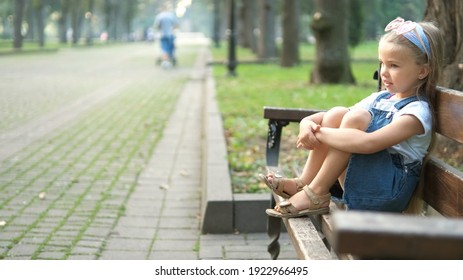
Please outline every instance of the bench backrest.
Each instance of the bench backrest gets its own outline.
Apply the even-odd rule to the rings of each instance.
[[[423,200],[444,216],[451,217],[463,217],[463,172],[453,167],[432,155],[430,155],[425,162],[424,169],[424,176],[422,182],[423,186]],[[463,92],[439,87],[436,103],[436,132],[463,145]]]

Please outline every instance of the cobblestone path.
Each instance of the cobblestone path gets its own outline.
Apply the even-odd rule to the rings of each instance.
[[[151,156],[182,89],[189,77],[197,50],[193,47],[180,54],[181,66],[168,72],[155,66],[155,45],[134,44],[101,48],[68,49],[51,54],[40,54],[0,57],[0,68],[0,259],[66,259],[70,258],[99,259],[121,216],[125,214],[125,206]]]

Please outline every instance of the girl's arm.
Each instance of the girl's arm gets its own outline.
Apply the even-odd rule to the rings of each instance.
[[[310,142],[305,146],[308,150],[313,149],[320,144],[320,143],[316,136],[315,135],[315,131],[314,127],[317,127],[322,123],[325,112],[320,112],[312,115],[304,118],[305,119],[302,119],[299,125],[299,131],[298,140],[296,144],[297,148],[301,148],[303,146],[300,142],[300,139],[309,139],[306,141]]]
[[[414,135],[418,135],[424,133],[424,129],[420,121],[415,116],[409,115],[403,115],[398,118],[389,124],[378,130],[370,133],[356,129],[344,128],[332,128],[320,127],[318,131],[315,134],[316,138],[321,142],[326,144],[331,147],[345,152],[354,153],[367,154],[374,153],[392,146],[401,142],[409,138]]]

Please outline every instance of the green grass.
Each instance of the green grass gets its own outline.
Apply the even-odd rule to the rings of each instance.
[[[265,146],[267,130],[267,122],[262,116],[263,106],[269,106],[326,109],[339,105],[349,106],[376,90],[376,82],[372,78],[373,72],[377,69],[376,44],[366,43],[352,51],[353,60],[352,69],[357,82],[356,85],[309,85],[309,76],[311,71],[312,63],[304,63],[294,68],[283,68],[275,64],[239,64],[236,69],[237,77],[228,77],[226,66],[214,66],[214,77],[216,81],[218,103],[222,113],[227,142],[228,155],[233,189],[235,193],[245,192],[250,193],[267,191],[265,187],[257,181],[256,174],[260,172],[265,172]],[[297,124],[290,124],[283,132],[283,138],[280,156],[280,165],[285,166],[286,171],[292,172],[301,168],[307,156],[306,152],[295,149],[294,144],[298,129]],[[313,60],[314,50],[313,46],[303,45],[300,50],[305,54],[311,54],[312,58],[306,56],[307,61]],[[238,58],[245,57],[249,59],[256,59],[250,51],[238,48]],[[220,49],[213,49],[214,61],[224,59],[224,46]]]

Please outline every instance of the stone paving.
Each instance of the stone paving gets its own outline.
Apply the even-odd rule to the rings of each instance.
[[[268,259],[266,234],[200,235],[201,158],[203,87],[201,74],[206,66],[207,48],[203,41],[195,44],[179,44],[179,66],[167,71],[155,66],[156,46],[151,44],[136,44],[98,48],[68,49],[53,53],[0,57],[0,233],[0,259],[136,259]],[[282,235],[282,259],[296,258],[286,235]]]

